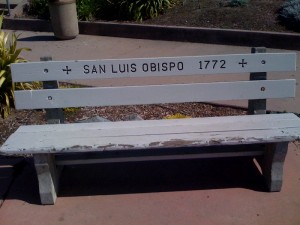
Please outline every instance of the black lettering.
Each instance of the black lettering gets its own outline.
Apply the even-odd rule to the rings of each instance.
[[[111,68],[112,73],[116,73],[118,72],[114,70],[114,65],[112,63]]]
[[[218,60],[213,60],[211,61],[215,64],[213,64],[213,69],[215,69],[216,63],[217,65]]]
[[[106,73],[106,66],[104,65],[99,65],[99,73],[101,74],[102,73]]]
[[[124,73],[126,70],[126,64],[119,64],[119,72]]]
[[[170,62],[169,65],[169,69],[171,72],[174,67],[175,69],[175,63],[174,62]]]
[[[89,66],[90,65],[84,65],[84,73],[86,74],[90,73]]]
[[[131,65],[131,72],[136,72],[137,71],[136,66],[136,64],[134,63],[132,64]]]
[[[203,61],[206,63],[205,68],[206,69],[207,69],[210,62],[209,60],[208,60]]]
[[[165,62],[163,63],[162,64],[162,71],[167,71],[168,70],[168,66],[166,62]]]
[[[217,60],[205,60],[202,62],[203,61],[199,61],[199,69],[208,69],[210,68],[215,69],[219,67],[219,63],[221,69],[225,69],[226,67],[225,68],[226,61],[224,60],[219,60],[221,61]]]
[[[178,70],[183,70],[183,62],[178,62],[177,66]]]
[[[221,60],[219,61],[223,64],[219,67],[222,69],[223,69],[227,68],[225,67],[226,61],[225,60]]]
[[[156,70],[156,64],[154,63],[150,63],[150,66],[151,72],[155,72]]]
[[[148,65],[149,64],[145,63],[142,65],[142,69],[144,72],[148,72]]]
[[[91,72],[93,75],[93,73],[97,73],[97,70],[95,65],[93,65],[93,68]]]
[[[202,66],[202,61],[199,61],[199,69],[203,70],[201,69],[203,69]]]

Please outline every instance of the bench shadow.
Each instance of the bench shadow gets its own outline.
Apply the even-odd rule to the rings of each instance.
[[[22,168],[18,168],[19,173],[15,175],[12,181],[10,188],[4,201],[7,199],[16,199],[21,200],[30,204],[34,204],[38,205],[42,204],[40,202],[38,184],[37,178],[32,158],[24,158]]]
[[[264,181],[261,174],[253,162],[252,158],[242,158],[204,159],[157,161],[101,164],[69,166],[65,166],[60,182],[60,189],[59,196],[63,196],[108,195],[138,193],[165,192],[195,190],[235,188],[242,188],[251,189],[257,191],[265,191]]]
[[[17,39],[20,41],[32,42],[45,41],[56,41],[59,39],[56,39],[54,35],[41,35],[36,36],[33,36],[21,38],[21,37]]]
[[[197,190],[234,188],[243,188],[261,192],[266,192],[262,176],[253,162],[253,158],[243,157],[235,158],[201,159],[140,162],[94,164],[87,165],[65,166],[61,175],[60,182],[60,188],[58,197],[86,196],[97,195],[109,195],[162,192],[167,192]],[[38,184],[35,170],[32,159],[28,158],[21,172],[15,179],[6,199],[16,199],[24,201],[30,204],[41,205],[38,190]]]

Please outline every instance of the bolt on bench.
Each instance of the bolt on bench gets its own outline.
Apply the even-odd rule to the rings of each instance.
[[[13,64],[11,68],[14,82],[43,81],[44,90],[29,90],[15,91],[16,105],[17,109],[46,109],[48,125],[21,126],[1,147],[0,152],[5,155],[20,154],[33,154],[39,185],[40,196],[42,204],[54,204],[57,196],[59,176],[59,169],[62,165],[146,160],[180,159],[249,156],[257,158],[270,191],[281,191],[283,166],[288,147],[288,143],[300,139],[300,118],[291,113],[277,114],[266,114],[266,98],[288,98],[295,97],[296,79],[266,80],[266,72],[275,71],[296,71],[296,53],[265,53],[265,48],[253,48],[253,54],[245,54],[159,58],[102,60],[86,61],[47,61]],[[242,100],[249,100],[249,115],[206,118],[193,118],[168,120],[128,121],[93,123],[64,124],[63,108],[70,107],[131,105],[144,104],[195,102],[206,102],[220,100]],[[95,79],[129,77],[163,76],[218,74],[226,75],[230,73],[250,73],[250,81],[241,81],[133,86],[111,87],[94,87],[58,89],[58,80],[62,81],[84,79]]]

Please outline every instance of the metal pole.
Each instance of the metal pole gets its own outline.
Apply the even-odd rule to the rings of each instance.
[[[10,16],[10,5],[9,0],[6,0],[7,7],[8,11],[8,16]]]

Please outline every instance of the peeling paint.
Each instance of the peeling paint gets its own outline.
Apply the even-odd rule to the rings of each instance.
[[[97,146],[97,149],[100,150],[105,151],[109,149],[110,148],[112,148],[116,146],[117,145],[111,144],[107,144],[109,145],[101,146]]]
[[[208,142],[210,145],[222,144],[221,143],[225,141],[226,140],[218,139],[213,139]]]
[[[262,138],[258,138],[253,137],[245,139],[249,142],[253,141],[254,140],[255,141],[262,142],[265,140]]]
[[[161,142],[153,142],[149,144],[149,147],[156,147],[160,146]]]
[[[134,148],[135,146],[134,145],[122,144],[117,145],[123,148]]]
[[[160,144],[164,147],[177,147],[188,146],[192,146],[200,142],[198,141],[190,141],[179,139],[173,139],[169,141],[166,141]]]
[[[235,141],[241,143],[242,143],[246,140],[244,138],[240,137],[235,137],[231,138],[226,138],[228,142],[229,141]]]
[[[80,145],[76,145],[69,148],[70,149],[82,148],[81,147]]]

